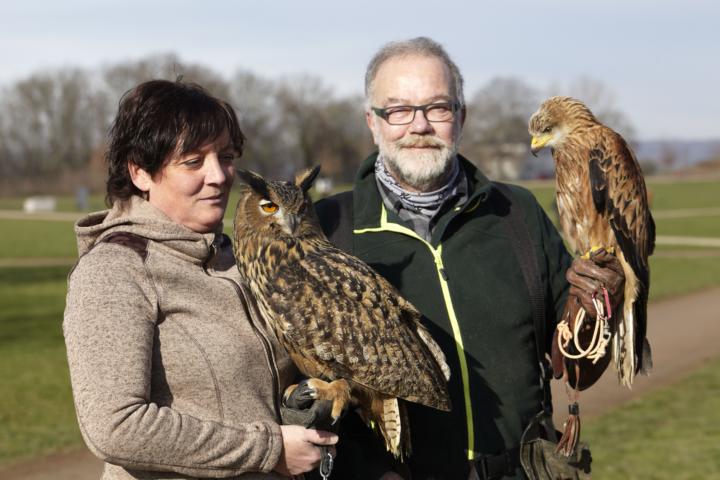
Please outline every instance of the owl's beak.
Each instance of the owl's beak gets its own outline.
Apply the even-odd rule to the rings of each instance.
[[[289,230],[291,235],[294,234],[301,222],[301,218],[297,215],[293,214],[289,214],[285,216],[286,222],[286,224]]]

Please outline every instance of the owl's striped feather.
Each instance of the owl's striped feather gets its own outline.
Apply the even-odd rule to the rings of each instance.
[[[421,323],[421,315],[389,282],[360,260],[334,247],[323,234],[306,191],[301,188],[302,178],[295,182],[267,182],[260,188],[262,177],[255,176],[248,182],[253,188],[244,188],[236,210],[234,235],[237,264],[243,278],[250,286],[266,319],[299,368],[305,375],[328,380],[345,379],[351,384],[353,396],[366,420],[378,423],[389,449],[398,456],[410,450],[408,428],[403,403],[392,403],[397,398],[444,410],[450,409],[447,385],[449,370],[441,350]],[[274,214],[265,214],[258,205],[267,199],[279,207]]]

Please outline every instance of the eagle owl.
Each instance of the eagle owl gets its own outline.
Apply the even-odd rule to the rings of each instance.
[[[333,246],[323,234],[307,192],[319,171],[318,167],[297,175],[295,182],[269,181],[251,172],[240,170],[237,175],[244,181],[234,218],[234,247],[239,272],[256,297],[262,315],[301,372],[311,378],[309,384],[314,398],[332,401],[332,416],[335,421],[348,404],[357,405],[365,421],[378,427],[388,449],[397,457],[410,454],[409,429],[403,401],[414,402],[445,411],[450,409],[447,385],[449,370],[441,350],[420,322],[421,315],[389,282],[360,260]]]
[[[551,147],[556,169],[556,197],[562,230],[572,249],[581,255],[596,247],[614,250],[623,268],[626,280],[623,306],[616,334],[613,338],[613,353],[620,381],[630,387],[636,372],[649,370],[651,363],[650,347],[646,339],[647,304],[649,289],[649,269],[648,256],[653,253],[655,241],[655,225],[650,212],[644,179],[637,161],[623,138],[600,122],[581,101],[568,97],[552,97],[545,101],[531,118],[529,124],[533,153],[546,146]]]

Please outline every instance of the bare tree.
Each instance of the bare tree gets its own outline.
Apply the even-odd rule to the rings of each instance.
[[[495,78],[475,93],[467,106],[467,116],[461,150],[481,168],[484,172],[492,177],[515,177],[520,176],[529,153],[529,138],[527,130],[528,120],[538,104],[538,93],[532,88],[517,78]]]
[[[193,82],[201,85],[214,95],[224,99],[229,99],[230,95],[229,85],[219,73],[201,65],[184,62],[175,54],[168,53],[149,56],[141,59],[123,62],[106,67],[101,71],[105,90],[110,106],[109,110],[114,116],[119,101],[126,92],[142,82],[155,79],[174,80],[181,79],[186,82]]]
[[[243,131],[247,138],[246,147],[241,163],[245,166],[264,175],[275,176],[276,172],[284,170],[284,164],[292,152],[285,143],[279,141],[283,127],[283,119],[280,113],[277,98],[277,86],[274,82],[256,75],[250,72],[241,70],[236,73],[229,84],[231,102],[236,109]]]
[[[335,100],[325,108],[325,117],[329,130],[325,136],[326,148],[322,150],[324,155],[320,160],[325,175],[343,182],[351,182],[361,162],[374,148],[370,132],[366,125],[364,111],[364,97],[359,95]]]
[[[101,95],[94,87],[89,74],[81,70],[74,69],[35,74],[5,90],[0,101],[0,110],[4,119],[0,127],[0,136],[6,161],[15,175],[23,176],[40,175],[81,167],[87,163],[92,149],[101,140],[102,132],[98,127],[98,117],[103,115]]]
[[[586,104],[597,118],[603,123],[619,133],[629,142],[634,142],[636,133],[632,123],[627,116],[617,105],[615,94],[602,82],[596,79],[585,76],[577,79],[572,82],[564,89],[556,85],[550,87],[548,96],[555,95],[565,95],[574,97]]]

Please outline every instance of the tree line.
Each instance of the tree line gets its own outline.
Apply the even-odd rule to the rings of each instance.
[[[68,68],[37,72],[0,90],[0,173],[4,190],[18,180],[44,179],[93,170],[102,178],[102,157],[107,132],[122,94],[141,82],[152,78],[177,79],[199,83],[215,95],[228,101],[235,107],[248,140],[241,164],[245,167],[278,178],[288,177],[298,169],[320,163],[325,176],[339,182],[350,182],[358,165],[374,148],[364,120],[364,99],[361,94],[340,96],[319,76],[306,75],[269,79],[241,69],[228,78],[203,65],[184,62],[171,53],[118,63],[95,69]],[[468,113],[460,151],[494,177],[527,175],[524,163],[528,156],[527,120],[545,97],[551,94],[570,94],[584,100],[599,117],[631,139],[632,127],[623,113],[617,109],[611,93],[599,82],[583,78],[563,88],[556,85],[542,91],[517,78],[505,77],[492,80],[474,92],[466,92]],[[85,175],[75,175],[76,182],[94,183]],[[515,164],[514,173],[497,165]]]

